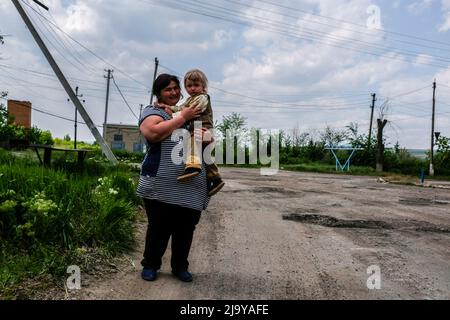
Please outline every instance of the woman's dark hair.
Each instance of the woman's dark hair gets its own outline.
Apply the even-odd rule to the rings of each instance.
[[[161,95],[161,91],[165,88],[173,81],[176,83],[179,88],[181,88],[179,79],[176,76],[168,74],[160,74],[156,79],[154,82],[152,90],[153,94],[159,99]]]

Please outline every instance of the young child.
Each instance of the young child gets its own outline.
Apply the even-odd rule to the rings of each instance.
[[[198,156],[198,151],[195,153],[194,121],[202,121],[202,127],[209,130],[213,128],[213,113],[209,95],[207,94],[208,82],[206,75],[201,71],[197,69],[194,69],[187,72],[184,78],[185,91],[191,96],[180,106],[168,106],[173,112],[177,112],[187,107],[195,105],[202,110],[200,117],[191,121],[187,126],[191,136],[191,154],[187,156],[184,173],[178,177],[178,181],[185,181],[199,174],[202,169],[202,165]],[[209,196],[213,196],[222,189],[225,183],[223,181],[215,163],[210,164],[206,164],[206,170],[209,188],[208,193]]]

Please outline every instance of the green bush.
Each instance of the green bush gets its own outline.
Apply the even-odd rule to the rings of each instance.
[[[428,162],[413,156],[408,152],[403,149],[402,150],[394,151],[389,150],[385,152],[384,170],[388,172],[399,173],[403,174],[416,175],[420,175],[421,170],[428,167]]]
[[[443,175],[450,176],[450,138],[445,137],[441,136],[438,140],[437,143],[438,149],[436,154],[434,158],[435,171],[439,174]]]
[[[141,152],[136,152],[132,153],[125,150],[113,150],[113,152],[116,157],[119,161],[126,161],[130,162],[139,163],[143,161],[145,154]]]
[[[133,177],[129,171],[122,172],[116,167],[106,167],[101,170],[104,175],[77,174],[69,171],[44,169],[40,166],[26,165],[19,159],[11,161],[14,157],[0,150],[0,247],[1,251],[0,264],[0,293],[9,286],[31,276],[46,273],[62,275],[65,269],[79,254],[80,248],[97,248],[103,252],[112,254],[130,249],[134,241],[133,224],[137,205],[141,200],[136,197]]]

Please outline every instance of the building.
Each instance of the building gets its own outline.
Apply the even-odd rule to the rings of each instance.
[[[8,100],[7,103],[8,113],[11,117],[15,118],[14,119],[13,123],[22,126],[26,128],[31,128],[31,116],[32,106],[31,102],[27,101]]]
[[[105,135],[105,140],[112,150],[125,150],[129,152],[143,152],[143,148],[144,138],[140,134],[139,127],[134,125],[112,124],[107,124]]]

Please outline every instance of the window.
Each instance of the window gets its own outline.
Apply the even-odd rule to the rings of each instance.
[[[115,141],[117,142],[113,142],[111,146],[113,150],[124,150],[125,148],[125,143],[124,143],[120,141]]]
[[[115,134],[114,137],[114,141],[123,141],[123,135],[121,134]]]
[[[134,143],[133,146],[133,152],[143,152],[143,144],[138,143]]]

